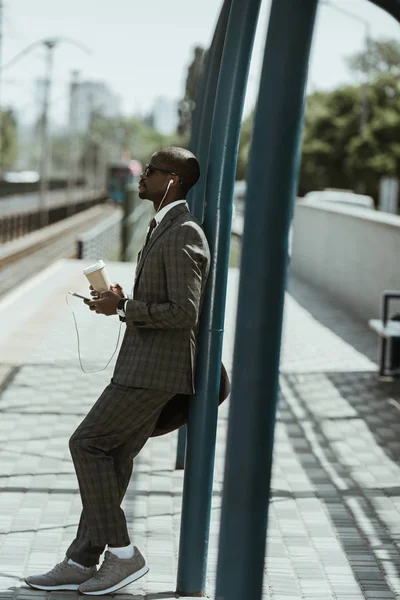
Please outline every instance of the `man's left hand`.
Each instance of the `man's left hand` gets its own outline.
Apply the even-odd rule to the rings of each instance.
[[[102,293],[99,299],[88,301],[83,301],[89,306],[90,310],[94,311],[98,314],[102,314],[108,316],[115,315],[118,304],[121,299],[120,295],[111,291],[107,291]]]

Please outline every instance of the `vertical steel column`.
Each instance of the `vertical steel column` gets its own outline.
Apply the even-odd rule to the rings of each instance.
[[[190,144],[190,149],[195,153],[199,160],[202,172],[201,179],[192,191],[188,198],[189,206],[192,214],[201,222],[203,221],[204,207],[204,192],[207,173],[208,154],[216,94],[215,95],[219,74],[222,54],[230,8],[232,0],[226,0],[221,10],[211,45],[206,56],[195,109],[193,116],[193,126]],[[175,469],[184,469],[187,432],[187,427],[181,427],[178,432],[177,455]]]
[[[205,589],[216,431],[227,276],[229,255],[233,191],[240,129],[249,66],[261,0],[233,0],[231,8],[222,56],[222,61],[215,102],[206,186],[206,204],[204,226],[210,245],[212,256],[211,268],[203,307],[199,342],[196,393],[190,404],[182,510],[177,589],[181,595],[205,595]]]
[[[186,441],[187,431],[187,427],[183,426],[178,430],[177,449],[175,468],[175,470],[183,470],[185,466]]]
[[[3,170],[3,152],[4,148],[3,131],[3,118],[2,109],[3,89],[2,72],[0,69],[0,173],[2,176]],[[0,0],[0,64],[4,63],[2,59],[3,55],[3,28],[4,18],[3,20],[4,12],[4,5],[3,0]]]
[[[289,230],[299,161],[299,146],[309,55],[318,0],[273,0],[271,11],[255,119],[248,173],[248,184],[234,359],[233,380],[229,419],[217,578],[216,600],[261,599],[276,406],[278,393],[279,363]]]
[[[208,168],[208,163],[210,144],[218,83],[221,67],[222,57],[232,0],[225,0],[221,10],[207,58],[207,76],[205,81],[204,96],[198,117],[198,127],[197,134],[196,155],[199,160],[202,172],[201,178],[193,190],[191,201],[191,213],[201,222],[203,222],[204,212],[204,202]]]
[[[52,87],[53,69],[53,52],[57,42],[54,40],[45,40],[43,43],[46,48],[46,74],[43,98],[43,105],[40,126],[40,139],[41,149],[39,171],[40,169],[39,192],[40,222],[40,227],[44,227],[48,225],[49,217],[49,209],[47,204],[48,200],[47,195],[49,187],[49,165],[51,168],[51,141],[48,129],[50,97]]]
[[[205,56],[205,57],[201,76],[196,95],[196,105],[192,115],[191,136],[189,144],[189,149],[197,156],[198,152],[197,151],[199,139],[201,111],[205,101],[205,95],[207,83],[209,77],[210,53],[212,50],[212,45]],[[177,450],[175,468],[176,470],[180,470],[184,469],[186,446],[187,427],[183,426],[178,431]],[[194,214],[193,199],[194,188],[189,192],[188,199],[189,210]]]
[[[69,92],[69,129],[68,134],[69,138],[68,143],[68,153],[67,194],[67,199],[68,203],[67,210],[67,215],[70,216],[75,213],[76,195],[76,189],[78,150],[77,142],[78,136],[77,128],[78,110],[78,105],[77,107],[79,96],[78,92],[79,86],[79,70],[72,70]]]
[[[131,184],[127,184],[124,189],[123,198],[123,216],[121,232],[121,261],[128,262],[132,260],[132,257],[129,252],[129,247],[132,239],[133,227],[131,219],[135,206],[135,197],[137,185]]]

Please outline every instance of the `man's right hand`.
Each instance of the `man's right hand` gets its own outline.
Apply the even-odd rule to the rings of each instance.
[[[90,291],[90,295],[95,299],[100,297],[100,294],[96,291],[94,289],[92,285],[89,286]]]
[[[112,291],[117,294],[122,298],[126,297],[122,287],[119,283],[112,283],[110,287],[111,291]]]
[[[115,293],[119,295],[122,298],[126,297],[122,287],[119,283],[114,283],[110,285],[110,290]],[[100,298],[100,294],[96,291],[93,288],[91,284],[89,287],[91,296],[95,299]]]

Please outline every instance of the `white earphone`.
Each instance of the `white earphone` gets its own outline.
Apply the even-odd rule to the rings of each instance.
[[[171,179],[168,183],[165,194],[164,195],[156,212],[159,212],[168,193],[171,186],[174,182],[175,181]]]

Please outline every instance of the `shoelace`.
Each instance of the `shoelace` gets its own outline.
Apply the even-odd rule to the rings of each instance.
[[[58,573],[65,570],[66,569],[71,566],[75,566],[76,565],[72,565],[67,562],[63,561],[63,562],[56,564],[53,568],[49,573],[54,574]]]
[[[65,569],[66,565],[66,563],[65,562],[61,562],[54,566],[52,570],[50,572],[51,574],[55,573],[54,574],[59,572]]]
[[[55,575],[58,573],[59,573],[64,570],[67,565],[66,566],[65,562],[61,562],[63,563],[58,563],[46,574],[49,575]]]
[[[110,571],[113,565],[113,558],[111,553],[110,555],[106,555],[104,560],[101,566],[97,572],[94,577],[95,577],[100,580],[102,579],[103,575]]]

